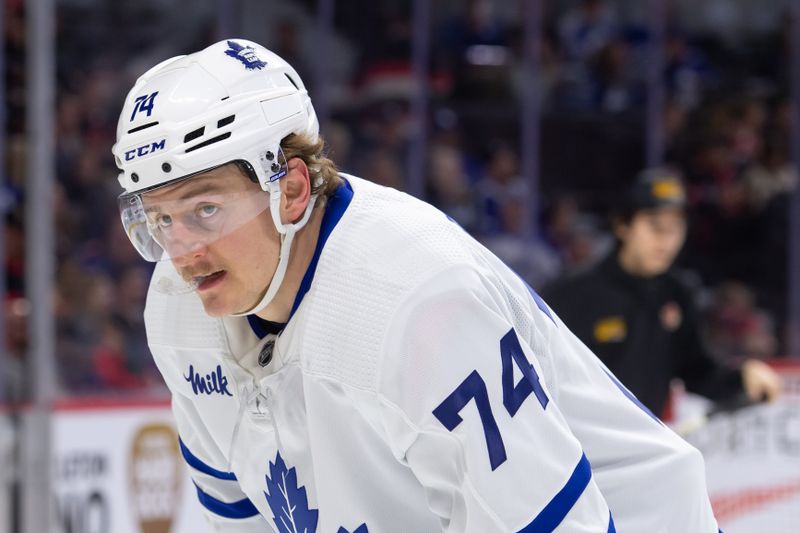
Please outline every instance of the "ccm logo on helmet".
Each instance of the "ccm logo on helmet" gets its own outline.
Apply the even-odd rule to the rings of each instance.
[[[165,143],[166,139],[161,139],[161,140],[152,142],[126,151],[124,155],[126,161],[131,161],[134,159],[165,149]]]

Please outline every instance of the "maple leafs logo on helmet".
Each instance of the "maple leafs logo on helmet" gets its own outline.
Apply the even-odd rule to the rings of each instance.
[[[249,70],[262,69],[267,66],[267,63],[259,58],[254,48],[250,46],[243,46],[236,42],[228,39],[227,43],[229,47],[225,52],[225,54],[238,60]]]

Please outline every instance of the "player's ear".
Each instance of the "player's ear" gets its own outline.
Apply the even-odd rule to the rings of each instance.
[[[311,195],[311,186],[309,170],[305,162],[298,157],[287,160],[287,175],[280,180],[282,194],[281,201],[281,221],[285,224],[296,222],[301,219],[304,214]]]

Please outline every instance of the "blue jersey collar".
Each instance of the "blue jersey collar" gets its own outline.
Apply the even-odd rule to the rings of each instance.
[[[288,321],[292,318],[311,286],[320,256],[328,238],[346,211],[353,197],[353,189],[347,180],[343,179],[342,183],[328,200],[326,205],[314,254],[303,278],[295,298]],[[261,338],[272,332],[264,320],[253,314],[247,316],[248,322],[255,334]]]

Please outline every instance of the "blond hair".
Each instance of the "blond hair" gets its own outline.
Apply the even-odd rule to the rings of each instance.
[[[338,175],[338,170],[334,162],[325,155],[325,140],[321,136],[315,140],[304,134],[290,134],[281,141],[281,148],[287,161],[295,157],[299,158],[304,161],[309,170],[312,186],[312,193],[327,197],[331,197],[342,182],[342,178]]]

